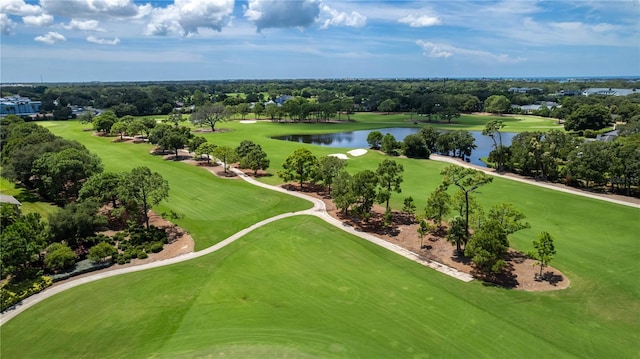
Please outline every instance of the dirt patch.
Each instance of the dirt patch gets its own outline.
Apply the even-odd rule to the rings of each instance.
[[[354,217],[342,215],[326,193],[306,189],[302,192],[323,200],[330,215],[355,228],[372,234],[386,241],[400,246],[413,252],[423,258],[435,261],[472,275],[490,285],[494,285],[517,290],[538,291],[557,290],[567,288],[571,282],[564,274],[552,267],[545,267],[544,280],[538,280],[536,275],[539,271],[539,267],[534,265],[534,261],[522,253],[510,248],[506,260],[508,270],[502,275],[490,281],[478,274],[472,265],[469,258],[457,256],[454,246],[445,239],[446,229],[435,235],[430,234],[421,239],[417,233],[418,225],[409,216],[393,211],[393,226],[383,226],[383,219],[384,207],[375,205],[372,211],[373,215],[369,221],[365,222]],[[299,190],[298,186],[288,183],[285,187],[291,190]]]

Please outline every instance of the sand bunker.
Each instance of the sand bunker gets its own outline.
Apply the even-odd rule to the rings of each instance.
[[[352,156],[357,157],[357,156],[361,156],[367,153],[367,150],[365,149],[356,149],[352,150],[347,152],[347,153]]]
[[[246,124],[250,124],[257,123],[257,121],[255,120],[243,120],[239,121],[239,123]]]
[[[339,153],[335,154],[329,154],[328,156],[336,157],[343,160],[347,160],[348,159],[347,155]]]

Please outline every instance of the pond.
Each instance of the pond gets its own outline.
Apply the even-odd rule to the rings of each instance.
[[[369,148],[367,141],[368,134],[374,130],[365,130],[325,134],[303,135],[290,135],[273,137],[276,139],[323,146],[339,148]],[[486,166],[479,158],[486,158],[493,149],[493,141],[487,136],[483,136],[481,131],[468,131],[473,135],[477,148],[474,150],[469,158],[470,163],[481,166]],[[416,133],[421,129],[417,128],[385,128],[383,129],[377,129],[384,135],[389,133],[395,137],[397,141],[402,141],[407,135]],[[502,141],[504,146],[509,146],[516,133],[502,133]]]

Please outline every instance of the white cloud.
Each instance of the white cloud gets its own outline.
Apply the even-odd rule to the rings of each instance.
[[[83,20],[72,19],[68,24],[62,25],[65,29],[72,30],[89,31],[104,32],[105,30],[98,27],[100,23],[96,20],[87,20],[83,21]]]
[[[433,58],[447,58],[455,56],[462,56],[471,60],[490,61],[500,63],[519,63],[527,60],[524,58],[514,58],[504,54],[496,54],[486,51],[460,48],[452,46],[453,45],[435,43],[419,40],[415,43],[421,47],[422,47],[424,55]]]
[[[117,37],[112,40],[105,39],[101,38],[98,38],[94,36],[89,36],[85,39],[89,42],[104,45],[116,45],[121,41]]]
[[[57,42],[62,42],[66,41],[66,38],[61,34],[57,32],[48,32],[46,35],[38,36],[34,38],[35,41],[42,42],[49,45],[53,44]]]
[[[435,16],[431,16],[417,13],[413,13],[406,16],[399,19],[398,18],[398,22],[406,24],[412,27],[427,27],[441,24],[441,20]]]
[[[15,22],[12,21],[6,14],[2,13],[0,13],[0,34],[5,35],[10,35],[14,33],[14,30],[16,26]]]
[[[28,16],[24,16],[22,19],[25,24],[31,26],[39,27],[43,27],[50,26],[52,23],[53,25],[54,17],[48,14],[42,14],[40,15],[34,16],[32,15]]]
[[[326,13],[331,17],[325,21],[321,28],[326,29],[330,26],[338,26],[359,27],[363,27],[366,23],[367,18],[363,15],[356,11],[352,11],[350,14],[346,12],[342,12],[332,8],[325,4],[324,3],[321,7],[322,12]]]
[[[318,19],[320,12],[320,3],[316,0],[287,1],[271,0],[249,0],[248,5],[245,9],[244,16],[256,25],[258,31],[270,28],[290,28],[295,27],[302,28],[306,28],[312,25]]]
[[[174,4],[169,5],[165,8],[157,8],[152,11],[150,20],[145,33],[153,35],[166,35],[170,33],[177,33],[184,36],[198,33],[198,28],[208,28],[219,31],[229,23],[234,5],[234,0],[175,0]]]
[[[0,2],[0,13],[21,16],[27,16],[38,15],[42,13],[41,7],[36,5],[27,4],[22,0],[4,0]]]
[[[150,5],[137,6],[133,1],[128,0],[40,0],[41,7],[48,13],[57,16],[75,18],[92,18],[96,16],[107,18],[135,18],[147,14],[150,10]]]

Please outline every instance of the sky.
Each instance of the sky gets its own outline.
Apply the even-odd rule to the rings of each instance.
[[[561,0],[544,1],[526,0],[487,1],[451,0],[426,1],[298,0],[184,0],[158,1],[106,0],[1,0],[0,8],[0,83],[217,80],[236,79],[418,78],[507,78],[640,76],[640,0],[611,1]]]

